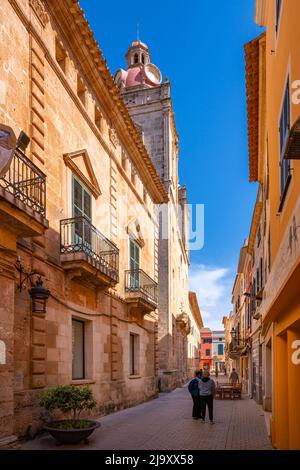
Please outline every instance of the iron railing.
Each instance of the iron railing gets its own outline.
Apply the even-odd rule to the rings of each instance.
[[[119,280],[119,251],[115,244],[109,240],[94,227],[88,219],[82,216],[63,220],[60,221],[60,227],[61,253],[63,254],[84,252],[90,259],[90,262],[102,273],[106,275],[116,282]]]
[[[18,149],[16,149],[10,166],[8,171],[4,176],[0,178],[0,186],[13,195],[17,199],[18,199],[34,211],[40,214],[44,217],[46,216],[46,176],[33,162],[29,160],[23,152]]]
[[[140,270],[131,270],[125,271],[125,288],[126,292],[135,293],[140,293],[146,300],[150,300],[153,303],[157,305],[158,301],[157,283],[146,274],[143,270],[139,269]]]

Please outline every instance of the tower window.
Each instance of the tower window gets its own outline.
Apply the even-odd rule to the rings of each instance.
[[[145,57],[143,53],[142,56],[142,63],[145,64]]]
[[[139,60],[137,52],[134,56],[134,64],[136,64],[140,61]]]

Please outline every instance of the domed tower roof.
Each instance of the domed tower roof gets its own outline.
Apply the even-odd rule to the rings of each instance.
[[[127,69],[136,66],[137,64],[144,65],[145,65],[151,62],[150,52],[148,46],[140,40],[137,40],[133,42],[132,43],[128,50],[126,54],[126,57]]]
[[[126,54],[126,58],[127,70],[119,69],[115,75],[115,81],[119,88],[125,88],[142,85],[144,86],[153,87],[160,85],[162,80],[161,74],[158,68],[151,63],[151,58],[148,46],[140,40],[135,40],[130,46]]]

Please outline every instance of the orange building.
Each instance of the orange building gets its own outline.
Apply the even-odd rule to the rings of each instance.
[[[213,357],[212,338],[212,331],[208,328],[203,328],[200,330],[201,344],[201,350],[200,369],[203,369],[210,370],[212,366]]]
[[[300,147],[300,101],[299,96],[300,62],[299,50],[300,32],[298,19],[300,14],[300,2],[296,0],[256,0],[255,21],[266,28],[266,33],[245,46],[246,58],[248,115],[250,179],[259,183],[260,210],[254,217],[257,230],[252,228],[253,236],[261,236],[264,244],[262,263],[260,291],[256,290],[254,300],[260,302],[255,311],[260,323],[260,341],[263,353],[263,401],[265,409],[271,412],[270,426],[273,446],[279,449],[300,449],[300,413],[298,393],[300,386],[300,363],[299,356],[300,334]]]

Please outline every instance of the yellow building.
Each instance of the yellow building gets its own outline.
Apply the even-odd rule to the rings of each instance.
[[[300,363],[299,359],[300,331],[300,152],[299,144],[300,112],[299,90],[300,62],[299,50],[300,30],[298,23],[300,12],[300,4],[298,0],[257,0],[255,21],[266,28],[266,34],[246,45],[248,117],[250,173],[250,180],[259,182],[265,215],[261,230],[265,236],[263,264],[264,282],[260,293],[256,292],[256,298],[260,300],[259,310],[261,317],[261,333],[264,343],[264,396],[270,400],[271,414],[271,432],[273,445],[279,449],[300,449],[300,412],[298,395],[300,386]]]

